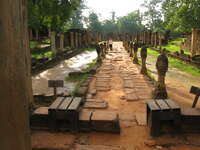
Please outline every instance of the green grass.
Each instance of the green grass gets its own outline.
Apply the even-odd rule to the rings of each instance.
[[[184,40],[184,38],[174,38],[176,39],[172,39],[169,43],[168,45],[162,46],[162,48],[167,48],[165,49],[173,53],[174,52],[178,52],[176,51],[180,52],[181,48],[180,49],[180,45]],[[190,55],[191,53],[192,52],[184,51],[186,55],[187,54]]]
[[[75,82],[79,82],[83,80],[87,79],[88,75],[88,73],[83,73],[79,75],[69,76],[65,78],[66,81]]]
[[[36,41],[30,41],[30,48],[33,49],[35,48],[40,44]]]
[[[94,51],[96,49],[94,48],[85,48],[84,51]]]
[[[53,58],[53,56],[54,56],[52,51],[49,51],[41,53],[37,54],[39,53],[32,54],[32,57],[36,59],[40,59],[44,57],[49,58]]]
[[[169,62],[169,64],[173,67],[178,69],[184,72],[189,73],[194,76],[200,76],[200,69],[199,69],[184,62],[183,61],[172,58],[168,58]],[[160,55],[159,53],[149,48],[148,49],[148,55],[151,55],[156,56],[156,57]]]

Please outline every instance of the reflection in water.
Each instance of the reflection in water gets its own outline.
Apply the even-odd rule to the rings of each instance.
[[[52,89],[48,88],[48,80],[64,80],[65,76],[66,78],[70,72],[76,71],[80,71],[87,67],[88,62],[89,63],[97,57],[96,51],[86,51],[72,58],[61,62],[60,64],[37,75],[32,77],[32,81],[33,91],[34,94],[39,93],[41,94],[42,93],[48,94],[52,92]],[[69,91],[73,90],[76,84],[76,83],[69,82],[65,82],[64,87],[65,85],[65,89],[66,89]]]

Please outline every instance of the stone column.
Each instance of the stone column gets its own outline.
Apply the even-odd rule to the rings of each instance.
[[[30,52],[28,39],[29,39],[28,35],[27,16],[26,9],[27,3],[23,0],[16,0],[12,1],[8,0],[0,0],[0,98],[1,96],[0,105],[0,150],[31,150],[30,136],[29,119],[29,108],[31,107],[31,103],[33,103],[32,91],[31,78],[31,73]]]
[[[74,32],[70,32],[70,46],[72,49],[75,48],[75,43],[74,40],[75,42],[74,38],[75,40]]]
[[[64,33],[60,33],[60,51],[64,51]]]
[[[191,46],[191,50],[192,56],[196,55],[196,51],[198,48],[197,41],[198,33],[198,29],[194,28],[192,30]]]
[[[78,48],[78,36],[79,38],[78,32],[74,32],[75,36],[75,48]]]
[[[142,47],[140,55],[141,55],[142,63],[141,74],[142,74],[146,75],[147,73],[146,63],[147,53],[147,47],[143,46],[145,47]]]
[[[162,54],[158,56],[156,64],[156,66],[158,73],[158,80],[154,91],[153,92],[153,98],[156,99],[166,99],[168,96],[165,84],[165,79],[166,73],[168,70],[168,59],[165,53],[165,48],[162,52]]]
[[[54,54],[58,53],[57,52],[56,48],[56,44],[55,41],[56,43],[55,39],[56,33],[57,32],[53,31],[51,33],[51,49]]]
[[[138,49],[138,43],[136,41],[133,46],[134,54],[133,63],[135,64],[139,64],[138,61],[138,55],[137,57]]]
[[[82,33],[79,32],[78,35],[78,44],[79,46],[77,47],[81,48],[82,46]]]

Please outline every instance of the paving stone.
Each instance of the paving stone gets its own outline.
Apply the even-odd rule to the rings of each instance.
[[[95,89],[91,89],[89,92],[90,94],[95,95],[97,94],[97,90]]]
[[[49,119],[48,114],[48,108],[50,107],[41,107],[37,109],[33,112],[33,114],[30,118],[30,124],[31,128],[48,128],[48,123]]]
[[[138,124],[134,121],[120,121],[120,127],[123,128],[128,128],[133,126]]]
[[[125,113],[120,113],[119,116],[120,121],[136,121],[136,119],[135,114]]]
[[[118,114],[114,112],[103,112],[97,111],[95,112],[94,112],[91,119],[92,121],[92,126],[93,130],[98,131],[106,132],[110,132],[119,133],[120,132],[119,121]]]
[[[76,92],[77,95],[80,96],[85,96],[87,93],[88,89],[89,88],[85,86],[81,86]]]
[[[110,91],[111,88],[109,87],[96,87],[97,91],[102,91],[107,92],[105,91]]]
[[[92,102],[101,103],[105,102],[105,100],[99,99],[86,99],[86,102]]]
[[[92,113],[94,112],[86,110],[83,109],[79,114],[79,125],[80,131],[87,131],[85,132],[90,131],[91,131],[91,121]]]
[[[129,101],[135,101],[139,100],[139,98],[136,93],[128,93],[130,94],[126,94],[126,100]]]
[[[133,82],[131,81],[133,80],[125,80],[124,83],[124,88],[134,88],[135,87]]]
[[[83,106],[83,108],[92,109],[106,109],[108,107],[108,103],[106,102],[87,102],[87,100]]]
[[[147,123],[146,114],[142,113],[137,113],[136,116],[136,120],[139,126],[145,126]]]
[[[96,82],[96,87],[110,87],[109,84],[110,83],[104,82]]]
[[[75,145],[75,150],[127,150],[125,148],[119,147],[108,146],[98,145]]]
[[[91,99],[93,97],[92,94],[87,94],[86,98],[89,99]]]

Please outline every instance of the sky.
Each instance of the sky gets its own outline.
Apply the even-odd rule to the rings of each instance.
[[[141,6],[140,5],[145,1],[143,0],[85,0],[86,2],[86,4],[89,8],[89,10],[85,10],[84,13],[85,16],[88,16],[89,12],[92,11],[93,11],[100,15],[100,20],[109,19],[111,18],[111,12],[115,11],[117,17],[124,16],[133,11],[138,9],[142,10]]]

